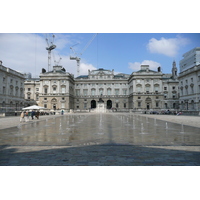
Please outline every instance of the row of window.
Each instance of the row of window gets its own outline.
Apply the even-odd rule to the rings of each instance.
[[[24,95],[23,90],[18,89],[20,88],[16,88],[10,87],[8,93],[9,91],[9,95],[14,96],[18,96],[23,97],[23,93]],[[2,94],[6,95],[6,88],[4,85],[3,88]]]
[[[188,87],[183,88],[183,87],[179,90],[181,91],[181,95],[185,95],[184,94],[186,95],[190,94],[194,94],[194,87],[192,86]],[[200,85],[198,85],[198,93],[200,93]],[[190,89],[189,90],[189,88],[190,88]],[[185,92],[184,93],[184,91],[185,91]]]
[[[83,83],[79,84],[76,84],[76,86],[82,86],[83,85],[85,87],[89,86],[87,85],[95,86],[96,85],[101,86],[105,85],[109,86],[114,85],[118,87],[118,86],[123,85],[128,85],[125,83],[90,83],[92,84],[88,83],[81,84]]]
[[[7,78],[3,77],[3,83],[6,83],[6,79]],[[14,81],[13,79],[12,79],[10,79],[10,83],[12,83],[13,85]],[[15,85],[18,85],[19,81],[15,81]],[[20,83],[21,87],[23,84],[21,81]]]
[[[96,95],[97,93],[96,89],[92,88],[94,89],[91,89],[91,95]],[[114,92],[115,95],[119,95],[120,94],[120,90],[119,89],[115,89]],[[104,90],[102,87],[100,90],[99,88],[99,93],[97,94],[102,95],[104,94]],[[83,89],[83,95],[86,95],[84,96],[88,95],[88,89]],[[80,89],[76,89],[76,95],[79,96],[81,95]],[[107,95],[112,95],[112,91],[111,89],[107,89]],[[125,89],[123,89],[122,92],[123,95],[127,95],[127,90]]]

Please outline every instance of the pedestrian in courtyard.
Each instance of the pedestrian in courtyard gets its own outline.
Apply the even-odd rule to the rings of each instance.
[[[35,115],[36,118],[39,119],[40,112],[38,110]]]
[[[35,115],[35,111],[33,109],[31,113],[32,120],[33,120]]]
[[[29,121],[29,114],[27,110],[25,113],[25,116],[24,117],[26,122]]]
[[[22,111],[20,115],[20,123],[24,121],[24,112]]]

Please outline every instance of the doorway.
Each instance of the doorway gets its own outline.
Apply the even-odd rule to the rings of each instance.
[[[112,102],[113,101],[109,100],[107,102],[107,109],[111,109],[112,107]]]
[[[96,102],[97,101],[93,100],[91,102],[91,109],[96,108]]]

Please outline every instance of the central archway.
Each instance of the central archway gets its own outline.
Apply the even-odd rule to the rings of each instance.
[[[94,108],[96,108],[96,102],[97,101],[93,100],[91,102],[91,109]]]
[[[109,100],[107,102],[107,109],[111,109],[112,107],[112,102],[113,101]]]

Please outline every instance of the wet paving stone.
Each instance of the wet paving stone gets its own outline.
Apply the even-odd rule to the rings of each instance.
[[[126,113],[118,114],[100,114],[80,115],[67,115],[33,123],[9,129],[4,129],[0,130],[0,166],[15,166],[19,165],[24,166],[60,166],[64,165],[68,166],[127,166],[166,166],[182,165],[189,166],[200,166],[200,128],[188,126],[183,126],[179,124],[168,122],[166,127],[166,121],[156,120],[149,118]],[[98,123],[101,119],[101,124]]]

